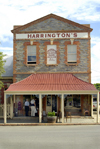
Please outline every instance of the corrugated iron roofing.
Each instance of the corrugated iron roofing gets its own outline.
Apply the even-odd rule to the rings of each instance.
[[[39,74],[33,74],[23,80],[21,80],[21,81],[10,85],[10,87],[6,90],[9,91],[61,91],[65,90],[63,91],[72,90],[96,90],[96,89],[93,84],[85,82],[79,79],[73,75],[72,74],[62,73],[41,73]]]
[[[1,77],[12,77],[13,75],[13,56],[5,56],[3,60],[7,61],[4,63],[4,65],[5,73],[1,75],[3,76]]]

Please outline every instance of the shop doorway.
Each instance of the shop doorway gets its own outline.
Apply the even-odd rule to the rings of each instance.
[[[58,112],[57,111],[57,95],[52,95],[52,111]]]
[[[47,95],[46,104],[46,112],[53,112],[53,111],[57,112],[57,104],[58,100],[56,99],[58,99],[57,95]]]

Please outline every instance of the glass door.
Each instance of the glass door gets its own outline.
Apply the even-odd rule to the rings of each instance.
[[[57,111],[57,95],[52,95],[52,111],[58,112]]]

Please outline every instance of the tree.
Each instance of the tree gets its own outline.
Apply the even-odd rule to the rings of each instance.
[[[0,78],[2,78],[1,75],[5,72],[4,68],[4,64],[5,60],[4,62],[3,57],[5,56],[1,51],[0,53]],[[3,83],[0,79],[0,89],[3,87]]]
[[[96,89],[100,90],[100,83],[98,83],[94,84],[94,85]]]

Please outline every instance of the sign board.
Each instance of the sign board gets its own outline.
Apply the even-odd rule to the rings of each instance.
[[[22,34],[24,33],[20,34],[16,34],[16,39],[53,39],[51,38],[55,39],[62,38],[60,39],[67,38],[88,38],[88,32],[84,32],[76,33],[77,32],[73,33],[75,32],[67,33],[63,32],[65,33],[30,33]]]
[[[50,65],[57,64],[57,50],[56,45],[47,45],[47,64],[52,64]]]

